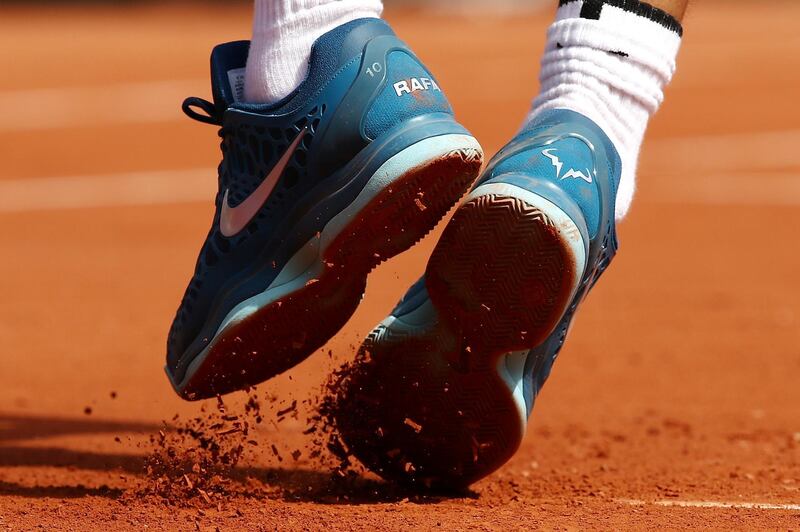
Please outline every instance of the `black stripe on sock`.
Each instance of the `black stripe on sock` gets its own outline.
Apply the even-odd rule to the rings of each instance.
[[[682,26],[678,20],[668,13],[649,4],[636,0],[585,0],[580,14],[581,18],[599,20],[603,5],[608,4],[643,17],[653,21],[672,31],[676,32],[680,36],[684,35]],[[560,7],[579,0],[559,0],[559,7]]]
[[[600,0],[585,0],[580,13],[580,17],[588,19],[599,20],[603,6],[603,2]]]

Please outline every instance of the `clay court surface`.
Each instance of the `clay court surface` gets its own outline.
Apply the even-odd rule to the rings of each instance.
[[[302,401],[313,398],[332,367],[354,355],[355,345],[385,315],[420,272],[441,228],[411,251],[381,266],[371,276],[364,302],[342,333],[305,363],[257,390],[278,398],[253,436],[259,443],[233,472],[226,497],[191,497],[170,506],[147,491],[144,461],[164,420],[199,416],[201,405],[184,403],[172,392],[162,371],[166,332],[211,218],[218,142],[214,128],[191,122],[178,111],[184,95],[208,96],[207,55],[215,43],[249,36],[249,5],[86,7],[0,7],[0,249],[0,347],[0,530],[79,530],[440,529],[800,528],[800,253],[796,244],[800,217],[799,2],[703,1],[690,12],[678,74],[650,130],[642,157],[637,202],[620,229],[621,254],[586,302],[553,376],[539,399],[524,446],[510,463],[462,497],[419,497],[368,477],[345,490],[313,454]],[[435,72],[461,119],[492,154],[513,134],[535,91],[538,60],[551,12],[450,15],[393,9],[386,16]],[[278,422],[277,411],[298,402],[300,415]],[[242,395],[227,399],[229,412],[241,409]]]

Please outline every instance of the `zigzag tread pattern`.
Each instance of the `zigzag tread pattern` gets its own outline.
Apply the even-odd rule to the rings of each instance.
[[[187,399],[200,399],[241,389],[260,383],[298,364],[320,347],[343,326],[355,310],[364,291],[368,273],[382,262],[406,250],[430,232],[476,177],[482,164],[482,158],[467,160],[456,150],[409,171],[368,204],[323,252],[322,260],[325,265],[323,273],[304,287],[263,308],[248,318],[226,330],[213,344],[202,365],[192,376],[182,392]]]
[[[482,161],[483,157],[482,151],[476,148],[462,148],[451,151],[446,157],[451,157],[456,156],[460,157],[464,162],[471,162]]]
[[[431,298],[443,316],[447,317],[473,347],[492,346],[492,350],[505,352],[534,347],[547,337],[563,315],[573,289],[572,282],[576,266],[569,247],[551,219],[539,209],[518,198],[498,195],[486,195],[472,199],[459,208],[441,238],[428,264],[426,282]]]

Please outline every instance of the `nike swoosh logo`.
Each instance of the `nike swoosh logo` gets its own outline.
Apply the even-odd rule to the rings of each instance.
[[[249,196],[235,207],[230,207],[228,201],[229,189],[226,189],[222,202],[222,207],[220,215],[220,231],[226,237],[232,237],[244,229],[252,220],[268,199],[307,131],[304,127],[295,138],[280,159],[261,183]]]

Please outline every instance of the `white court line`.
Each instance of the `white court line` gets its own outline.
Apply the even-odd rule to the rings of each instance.
[[[647,191],[647,201],[653,203],[699,205],[746,205],[794,206],[800,205],[800,169],[795,173],[791,174],[768,172],[756,172],[741,174],[713,173],[688,174],[674,173],[658,175],[643,174],[638,179],[639,189]]]
[[[640,170],[650,170],[662,168],[670,174],[681,173],[693,178],[709,172],[733,171],[737,172],[758,171],[785,171],[790,168],[800,175],[800,130],[785,130],[783,131],[765,131],[741,133],[728,133],[716,135],[686,136],[652,139],[645,139],[642,150]]]
[[[208,202],[212,201],[217,190],[217,170],[213,168],[126,173],[90,176],[0,179],[0,213],[43,211],[100,207]],[[647,201],[651,203],[697,205],[747,205],[794,206],[800,205],[800,177],[781,175],[753,175],[733,176],[724,175],[708,175],[695,179],[681,179],[665,175],[647,184]]]
[[[91,126],[104,126],[118,124],[156,123],[180,120],[183,116],[180,107],[184,98],[191,95],[204,95],[210,92],[208,80],[170,80],[127,83],[102,86],[0,91],[0,132],[36,131]]]
[[[705,508],[738,509],[773,510],[784,511],[800,511],[800,504],[783,504],[771,503],[749,502],[698,501],[664,500],[658,500],[650,502],[633,499],[614,499],[618,502],[634,506],[639,506],[652,505],[664,507]]]
[[[657,140],[649,143],[647,160],[639,178],[640,187],[647,190],[647,201],[667,204],[800,206],[800,131],[790,131]],[[0,213],[102,207],[210,201],[216,192],[216,169],[169,170],[89,176],[0,179]],[[717,151],[733,154],[733,165],[726,157],[712,158]]]
[[[212,168],[116,174],[107,175],[0,180],[0,213],[5,213],[135,205],[168,204],[192,202],[212,202],[217,188],[217,170]]]
[[[110,84],[97,86],[0,90],[0,132],[31,131],[76,127],[168,122],[184,119],[179,106],[186,96],[195,95],[206,97],[211,93],[208,79],[185,79],[181,80],[158,80]],[[800,144],[800,129],[794,130],[739,133],[717,135],[685,136],[645,141],[642,160],[647,165],[665,165],[671,169],[692,171],[756,169],[760,170],[781,169],[791,166],[800,169],[800,159],[797,148]]]
[[[0,213],[40,211],[119,206],[210,202],[216,192],[216,168],[199,169],[112,174],[107,175],[0,180]],[[800,205],[800,177],[780,175],[776,176],[754,175],[738,176],[722,175],[708,176],[692,180],[681,180],[668,176],[660,176],[658,184],[648,183],[648,201],[652,203],[698,205],[752,205],[793,206]]]

